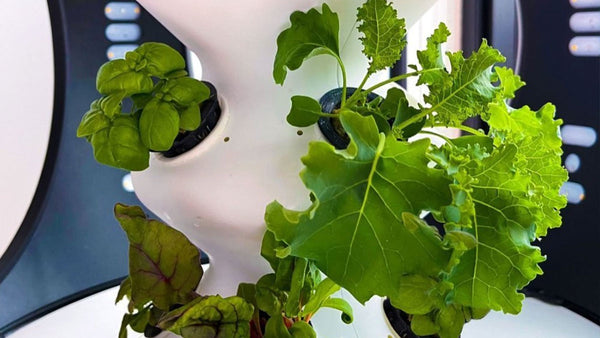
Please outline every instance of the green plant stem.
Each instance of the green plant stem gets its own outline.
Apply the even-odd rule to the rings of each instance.
[[[453,140],[442,134],[426,130],[422,130],[418,133],[423,134],[427,134],[436,136],[444,140],[451,145],[454,145]]]
[[[404,74],[388,79],[364,90],[368,94],[379,88],[391,83],[399,81],[413,76],[417,76],[431,71],[437,71],[443,68],[431,68],[433,69],[428,69]],[[354,95],[342,106],[356,103],[357,98],[358,94],[355,97]],[[361,91],[356,90],[355,94]],[[420,118],[416,120],[418,121],[420,119]]]
[[[344,106],[346,102],[347,88],[347,75],[345,67],[340,57],[334,54],[335,57],[340,67],[342,74],[343,79],[342,96],[341,106]]]
[[[445,125],[438,124],[433,126],[434,127],[444,127],[455,128],[469,133],[478,136],[486,136],[486,134],[480,131],[470,127],[464,125],[454,126],[447,126]]]

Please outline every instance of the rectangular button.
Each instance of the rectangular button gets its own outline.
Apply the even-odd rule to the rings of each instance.
[[[129,20],[137,20],[141,12],[140,6],[134,2],[109,2],[105,7],[105,13],[106,17],[110,20],[120,21]]]
[[[586,57],[595,57],[600,56],[600,37],[596,36],[579,36],[572,38],[569,44],[569,49],[571,53],[575,56]]]
[[[131,23],[114,23],[116,24],[111,24],[106,27],[105,34],[107,39],[113,42],[122,42],[135,41],[140,39],[141,35],[141,29],[139,25]]]
[[[565,182],[561,188],[559,194],[567,196],[567,201],[572,204],[578,204],[585,199],[585,189],[581,184],[573,182]]]
[[[569,145],[584,147],[592,147],[596,143],[597,139],[597,135],[596,131],[592,128],[587,126],[571,125],[564,125],[561,129],[561,133],[562,139],[564,144]]]
[[[572,15],[570,19],[570,25],[571,29],[575,32],[581,33],[592,32],[600,32],[600,12],[595,11],[593,12],[579,12]]]
[[[108,48],[107,53],[107,58],[110,60],[116,59],[120,59],[124,58],[127,52],[135,50],[138,46],[139,45],[133,44],[122,44],[118,45],[113,45]]]

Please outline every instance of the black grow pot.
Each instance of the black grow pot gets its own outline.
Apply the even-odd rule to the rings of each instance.
[[[210,97],[202,103],[200,108],[201,120],[201,125],[196,129],[192,131],[184,131],[177,136],[172,147],[168,150],[160,153],[167,158],[173,158],[182,154],[190,150],[200,143],[206,138],[215,127],[221,115],[221,109],[218,100],[217,90],[211,83],[204,81],[203,82],[210,90]]]
[[[340,119],[323,117],[318,120],[318,125],[325,138],[337,149],[346,149],[350,140],[348,136],[344,131],[339,121]],[[333,114],[335,110],[340,108],[343,88],[338,88],[329,91],[321,97],[320,101],[322,112],[329,114]],[[368,102],[372,101],[379,97],[376,93],[370,93],[366,96]],[[349,98],[358,88],[347,88],[346,98]]]
[[[436,335],[422,336],[417,335],[411,330],[409,318],[409,315],[405,312],[392,306],[390,300],[386,299],[383,304],[384,312],[390,324],[399,337],[404,338],[440,338]]]

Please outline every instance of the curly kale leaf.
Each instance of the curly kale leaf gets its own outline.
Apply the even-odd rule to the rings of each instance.
[[[268,228],[281,240],[288,244],[292,256],[304,257],[315,262],[318,268],[334,281],[352,293],[358,301],[364,302],[374,295],[395,295],[400,277],[405,274],[418,273],[435,276],[447,263],[450,253],[443,248],[437,231],[426,225],[407,226],[402,218],[405,213],[419,214],[423,210],[434,210],[450,203],[449,182],[440,170],[428,168],[425,153],[429,145],[428,139],[412,143],[401,142],[379,133],[373,117],[364,117],[352,112],[341,112],[341,121],[352,140],[348,153],[337,152],[331,145],[321,142],[311,143],[308,154],[302,160],[306,167],[301,174],[302,179],[314,195],[315,201],[313,207],[306,211],[292,211],[275,202],[267,206],[266,220]]]
[[[393,66],[400,59],[402,51],[407,43],[404,38],[406,33],[405,20],[398,18],[396,10],[385,0],[368,0],[358,10],[358,21],[361,23],[357,29],[365,35],[361,39],[364,47],[363,52],[370,60],[368,73],[372,73]]]

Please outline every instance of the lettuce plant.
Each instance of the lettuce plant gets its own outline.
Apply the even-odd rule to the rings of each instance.
[[[170,149],[180,131],[189,131],[197,129],[200,125],[201,120],[199,104],[209,98],[210,92],[209,88],[198,80],[187,77],[184,59],[179,53],[167,45],[159,43],[146,43],[126,55],[125,59],[115,59],[104,64],[98,71],[96,85],[102,97],[92,103],[88,112],[84,115],[77,131],[77,136],[86,138],[93,147],[95,159],[102,164],[124,169],[137,171],[146,169],[149,164],[149,151],[165,151]],[[122,110],[123,101],[127,99],[131,102],[131,112],[125,114]]]
[[[548,103],[537,111],[528,107],[512,108],[505,103],[524,84],[512,70],[495,65],[506,61],[502,55],[483,41],[479,49],[466,58],[459,52],[443,54],[441,47],[451,33],[442,23],[427,40],[427,48],[417,53],[419,64],[410,66],[411,72],[367,88],[365,84],[376,71],[392,66],[399,58],[404,45],[405,24],[386,0],[368,0],[358,11],[358,28],[362,35],[363,52],[370,62],[363,81],[352,95],[348,95],[344,64],[340,56],[338,16],[324,3],[321,13],[317,9],[291,14],[291,27],[280,33],[273,74],[276,82],[283,85],[288,71],[299,69],[306,60],[317,55],[330,55],[337,60],[344,79],[340,107],[332,114],[324,114],[318,101],[309,97],[295,95],[287,121],[294,126],[307,127],[324,118],[336,119],[351,140],[347,149],[337,150],[326,142],[312,142],[302,161],[305,167],[300,175],[310,194],[312,206],[306,210],[290,210],[275,201],[267,207],[265,218],[268,229],[286,247],[279,250],[281,256],[307,259],[334,282],[348,290],[357,300],[363,303],[375,295],[389,297],[393,305],[409,314],[413,331],[418,335],[459,336],[465,322],[483,317],[491,310],[514,314],[520,313],[524,295],[519,291],[542,272],[539,264],[546,259],[532,242],[561,225],[560,210],[567,202],[558,192],[568,175],[561,165],[560,120],[554,120],[555,107]],[[366,102],[367,95],[389,83],[412,76],[429,89],[421,104],[411,106],[402,90],[393,88],[376,104]],[[428,139],[410,140],[416,134],[437,134],[423,127],[455,127],[469,134],[452,140],[439,134],[447,143],[441,146],[432,145]],[[474,130],[462,124],[469,117],[478,117],[488,124],[489,131]],[[430,225],[418,216],[429,211],[442,226],[442,230]]]

